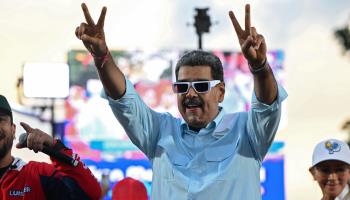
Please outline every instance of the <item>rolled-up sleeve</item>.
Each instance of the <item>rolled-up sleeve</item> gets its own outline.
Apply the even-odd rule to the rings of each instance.
[[[247,126],[248,136],[254,152],[258,160],[262,162],[263,159],[272,143],[278,128],[281,116],[282,101],[286,99],[288,95],[282,86],[278,85],[278,94],[276,100],[270,105],[268,105],[259,101],[253,92],[252,100],[252,104],[251,108],[248,113],[248,119]]]

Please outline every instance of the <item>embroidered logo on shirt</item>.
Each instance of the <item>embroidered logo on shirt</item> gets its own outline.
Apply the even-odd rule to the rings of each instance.
[[[339,152],[341,150],[341,146],[336,142],[332,141],[326,141],[325,143],[325,147],[329,152],[329,154],[333,154],[335,152]]]
[[[30,192],[31,190],[32,189],[28,186],[26,186],[22,189],[24,190],[10,190],[9,192],[9,196],[24,196],[24,194]]]

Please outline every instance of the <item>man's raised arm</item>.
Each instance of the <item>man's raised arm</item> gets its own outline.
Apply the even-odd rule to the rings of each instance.
[[[83,44],[92,55],[101,81],[108,96],[114,99],[118,99],[124,95],[126,89],[125,82],[125,78],[123,74],[120,70],[116,65],[110,53],[106,43],[104,31],[104,22],[106,14],[107,8],[103,6],[97,25],[93,20],[85,3],[81,5],[85,18],[86,22],[81,23],[76,29],[75,33],[78,39],[82,40]]]
[[[243,53],[245,57],[248,61],[250,70],[254,77],[254,89],[257,99],[262,102],[266,104],[272,104],[277,96],[277,85],[274,76],[270,67],[267,61],[267,49],[264,37],[256,31],[256,27],[251,27],[250,12],[250,6],[248,3],[245,8],[245,30],[242,29],[233,12],[232,11],[228,12],[235,30]]]

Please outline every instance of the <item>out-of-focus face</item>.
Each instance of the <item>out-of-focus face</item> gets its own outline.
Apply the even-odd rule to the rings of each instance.
[[[218,104],[223,101],[225,92],[224,83],[220,83],[205,93],[197,93],[191,86],[187,93],[181,94],[177,94],[178,107],[179,111],[184,119],[190,127],[195,128],[203,128],[214,119],[217,115],[219,111]],[[178,78],[177,82],[209,81],[213,79],[211,73],[211,68],[208,66],[181,66],[178,73]]]
[[[337,197],[343,190],[346,185],[347,184],[350,177],[350,166],[347,164],[343,162],[335,160],[327,160],[329,161],[324,161],[311,168],[310,171],[313,176],[314,180],[317,181],[322,191],[324,197],[333,198]]]
[[[13,142],[15,135],[15,126],[11,121],[11,117],[0,112],[0,162],[9,154],[13,144]]]

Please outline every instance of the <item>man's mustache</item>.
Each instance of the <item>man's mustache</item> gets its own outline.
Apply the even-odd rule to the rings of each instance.
[[[199,98],[197,97],[193,97],[195,98],[187,98],[183,101],[183,105],[186,106],[199,106],[203,105],[203,101]]]

